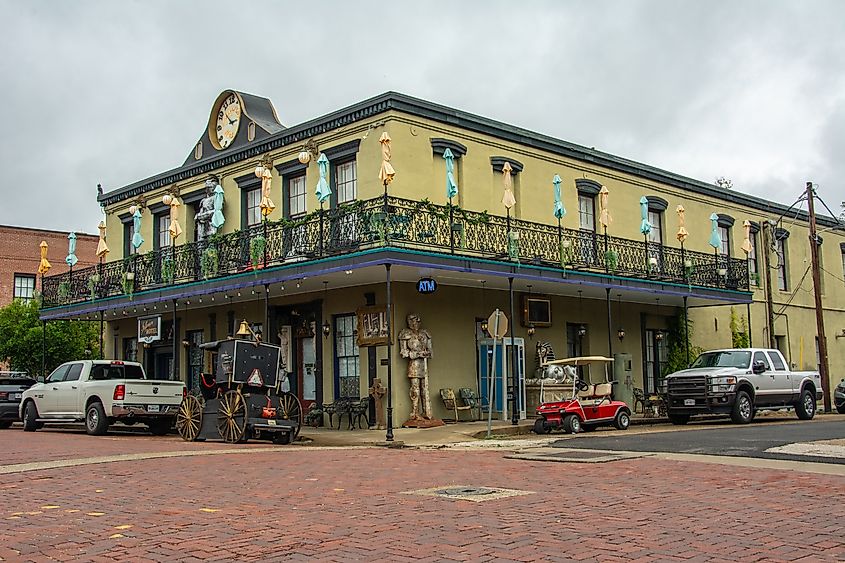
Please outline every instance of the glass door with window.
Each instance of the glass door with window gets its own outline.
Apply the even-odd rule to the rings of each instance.
[[[645,371],[643,379],[643,383],[646,393],[656,393],[661,391],[662,377],[661,372],[663,367],[668,361],[668,340],[666,331],[651,329],[646,329],[645,334]]]
[[[297,373],[297,394],[302,406],[305,411],[316,401],[316,342],[312,323],[312,329],[309,336],[301,337],[297,339],[297,356],[298,360]]]
[[[357,320],[354,314],[335,316],[334,338],[335,350],[335,398],[346,397],[358,399],[360,395],[360,376],[359,349],[357,343]]]

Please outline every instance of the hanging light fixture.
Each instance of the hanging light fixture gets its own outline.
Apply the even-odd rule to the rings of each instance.
[[[586,335],[587,331],[586,325],[582,322],[578,328],[577,334],[581,339]],[[578,290],[579,300],[579,318],[583,320],[582,292],[582,290]]]
[[[533,338],[533,337],[536,332],[535,326],[533,322],[529,322],[527,329],[527,334],[529,338]],[[532,284],[527,284],[528,292],[528,300],[530,304],[531,296]],[[527,314],[527,309],[526,312]]]
[[[659,342],[663,340],[664,336],[664,335],[663,331],[658,329],[655,334],[655,340]],[[660,298],[656,298],[656,313],[658,317],[659,315],[659,309],[660,303],[659,305]]]
[[[624,339],[625,333],[624,327],[620,326],[617,332],[618,339],[621,341]],[[618,296],[618,305],[617,316],[621,322],[621,292]]]
[[[329,336],[331,331],[331,326],[327,318],[322,325],[322,332],[326,340]],[[324,292],[323,307],[325,311],[327,300],[327,291],[328,281],[323,281],[324,287]]]
[[[481,280],[482,286],[482,310],[485,315],[486,313],[485,302],[485,298],[486,280]],[[480,327],[482,331],[486,334],[488,333],[488,322],[486,316],[481,322]]]

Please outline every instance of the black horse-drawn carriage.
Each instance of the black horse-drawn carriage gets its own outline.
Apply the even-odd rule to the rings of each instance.
[[[271,439],[276,443],[287,444],[294,442],[299,433],[302,421],[302,410],[297,396],[280,390],[279,365],[280,347],[259,342],[229,339],[200,345],[204,352],[211,355],[210,364],[213,368],[213,374],[201,373],[199,393],[190,393],[183,399],[177,415],[176,426],[181,437],[187,441],[221,439],[228,443],[245,442],[248,438]]]

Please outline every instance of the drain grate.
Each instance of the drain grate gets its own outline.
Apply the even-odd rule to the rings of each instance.
[[[466,500],[474,502],[480,502],[524,495],[533,494],[533,491],[528,491],[491,487],[456,485],[444,486],[403,492],[402,494],[429,496],[457,500]]]

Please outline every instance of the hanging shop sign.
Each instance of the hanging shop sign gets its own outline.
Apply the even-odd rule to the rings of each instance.
[[[148,344],[161,339],[161,315],[154,315],[156,316],[138,317],[138,341],[144,343]]]
[[[431,278],[420,278],[417,283],[417,291],[422,294],[431,294],[435,292],[437,288],[437,283],[435,279]]]

